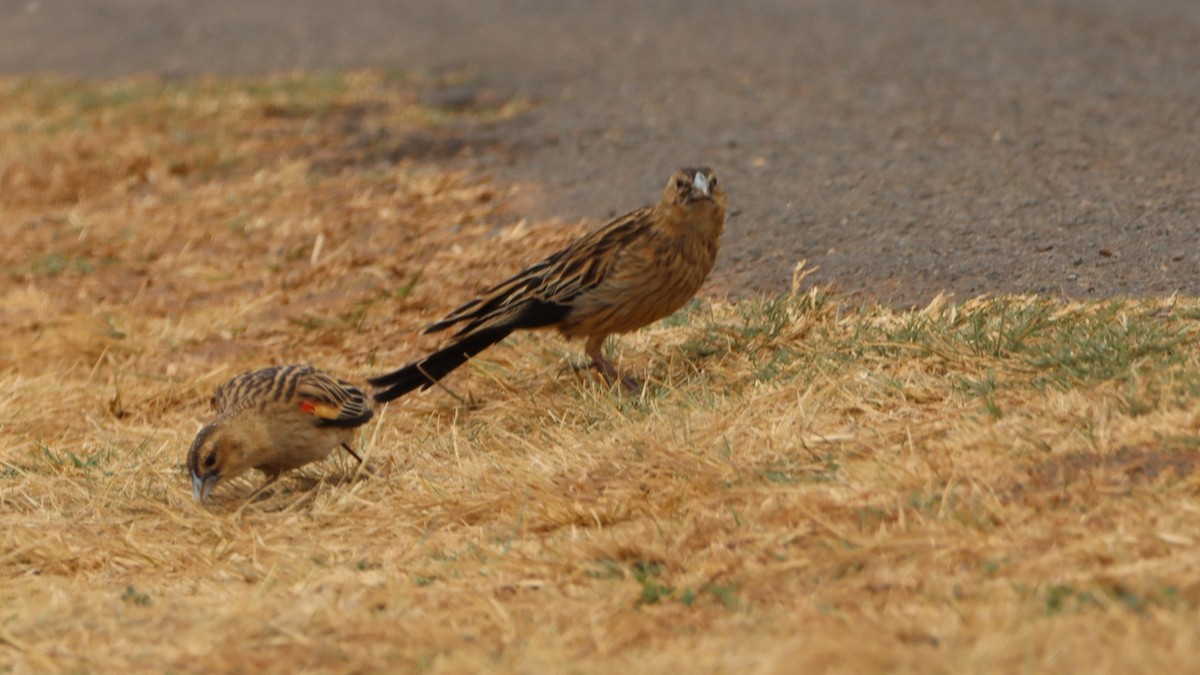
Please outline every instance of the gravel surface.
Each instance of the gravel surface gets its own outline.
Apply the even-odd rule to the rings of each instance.
[[[706,0],[563,2],[524,0],[363,0],[340,3],[312,0],[118,0],[91,2],[0,0],[0,72],[15,73],[55,70],[94,78],[149,71],[175,75],[370,66],[471,73],[473,80],[427,93],[430,102],[453,106],[514,94],[536,102],[527,113],[471,134],[465,155],[447,159],[526,186],[514,208],[520,215],[599,219],[652,201],[674,167],[704,162],[717,168],[730,193],[733,210],[715,277],[715,288],[736,293],[785,290],[797,259],[821,267],[814,280],[836,283],[841,291],[900,305],[922,303],[943,289],[961,298],[987,292],[1048,292],[1079,298],[1200,292],[1200,2],[1189,0],[764,0],[743,3]]]

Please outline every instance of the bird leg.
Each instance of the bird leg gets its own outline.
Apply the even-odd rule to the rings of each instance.
[[[381,470],[371,464],[366,464],[360,456],[346,443],[342,443],[341,446],[344,450],[357,460],[362,471],[371,476],[378,476],[382,475]]]
[[[363,464],[363,459],[346,443],[342,443],[341,446],[346,452],[357,460],[360,465]]]
[[[584,368],[592,368],[600,372],[608,384],[619,381],[625,389],[631,392],[636,392],[640,387],[639,383],[631,377],[621,376],[613,364],[603,356],[603,347],[608,335],[593,335],[588,337],[585,347],[585,353],[592,361]]]

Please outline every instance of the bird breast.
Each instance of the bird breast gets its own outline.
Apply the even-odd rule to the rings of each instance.
[[[657,228],[641,241],[633,242],[620,253],[609,274],[601,284],[578,299],[570,315],[561,327],[561,332],[568,337],[622,333],[635,330],[670,315],[683,306],[700,288],[712,269],[717,255],[721,224],[714,224],[715,232],[699,232],[694,228],[681,229]]]

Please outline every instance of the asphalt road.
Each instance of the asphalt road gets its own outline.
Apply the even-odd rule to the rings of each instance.
[[[790,267],[801,257],[820,267],[815,280],[836,283],[841,290],[897,304],[921,303],[942,289],[964,297],[986,292],[1046,291],[1079,298],[1200,292],[1200,3],[1195,0],[761,0],[572,1],[230,0],[0,0],[0,73],[59,71],[93,78],[152,71],[173,75],[374,66],[427,70],[466,69],[476,77],[469,87],[516,94],[538,102],[530,111],[488,130],[491,141],[469,156],[447,159],[529,187],[517,209],[532,216],[603,218],[653,200],[673,167],[706,162],[718,169],[734,208],[715,276],[716,288],[737,292],[787,289]]]

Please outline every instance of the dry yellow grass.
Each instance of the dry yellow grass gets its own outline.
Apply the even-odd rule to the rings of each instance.
[[[0,670],[18,672],[217,671],[628,672],[1183,672],[1200,668],[1200,503],[1195,469],[1200,428],[1200,302],[1190,298],[1070,305],[1043,298],[982,298],[910,312],[844,307],[824,289],[738,303],[707,300],[621,342],[622,368],[647,375],[645,392],[633,397],[563,371],[579,350],[550,336],[522,335],[489,352],[446,382],[461,400],[438,389],[391,404],[363,434],[362,447],[380,475],[366,477],[339,458],[302,471],[250,500],[256,478],[219,487],[210,505],[194,504],[182,462],[214,386],[236,372],[277,362],[309,362],[356,380],[434,345],[411,331],[478,288],[580,230],[554,223],[516,223],[503,210],[512,189],[476,176],[445,174],[415,158],[378,166],[372,160],[471,123],[417,107],[408,85],[378,74],[237,81],[76,83],[43,79],[0,81],[0,220],[3,224],[0,381]]]

